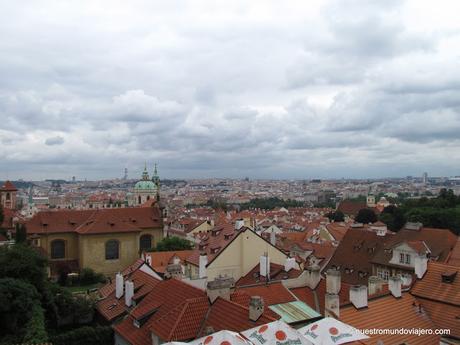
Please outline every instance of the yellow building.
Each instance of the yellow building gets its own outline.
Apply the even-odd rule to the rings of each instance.
[[[26,222],[28,237],[36,247],[40,247],[50,260],[50,266],[52,274],[57,274],[61,271],[74,271],[84,268],[89,268],[107,275],[111,275],[129,265],[139,257],[141,252],[155,246],[163,237],[162,211],[156,202],[152,206],[146,207],[121,208],[90,210],[63,210],[40,212]]]

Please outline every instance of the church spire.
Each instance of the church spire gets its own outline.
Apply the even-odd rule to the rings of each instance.
[[[146,161],[144,165],[144,170],[142,174],[142,180],[146,181],[149,180],[149,176],[148,174]]]

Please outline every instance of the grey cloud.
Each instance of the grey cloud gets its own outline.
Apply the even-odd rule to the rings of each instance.
[[[54,136],[56,137],[51,137],[46,139],[45,142],[45,144],[49,146],[62,145],[64,142],[65,141],[63,137],[59,136]]]

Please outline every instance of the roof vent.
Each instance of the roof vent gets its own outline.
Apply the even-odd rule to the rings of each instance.
[[[443,272],[441,275],[443,284],[444,283],[453,283],[456,277],[457,273],[457,271],[455,271],[451,270],[453,271],[449,271]]]

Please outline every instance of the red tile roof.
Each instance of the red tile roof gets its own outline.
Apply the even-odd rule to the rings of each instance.
[[[345,215],[356,216],[361,209],[367,208],[367,205],[365,201],[360,201],[344,200],[339,203],[337,210],[343,212]]]
[[[297,300],[281,282],[276,283],[266,284],[254,286],[244,287],[238,287],[235,291],[245,293],[250,296],[261,296],[263,299],[266,305],[271,305],[291,302]]]
[[[188,299],[160,318],[155,318],[150,324],[150,330],[164,341],[187,340],[194,339],[198,334],[202,326],[203,321],[209,308],[209,301],[207,297],[199,297],[197,298]]]
[[[178,257],[182,261],[184,261],[194,253],[194,250],[183,250],[181,251],[177,251],[155,252],[146,252],[145,255],[150,255],[152,260],[151,265],[155,271],[160,273],[164,273],[168,264],[172,263],[173,257]]]
[[[296,269],[292,269],[287,272],[284,270],[284,266],[274,263],[270,263],[270,282],[277,281],[286,279],[298,277],[301,273],[301,271]],[[260,269],[260,264],[257,264],[254,268],[236,282],[236,286],[241,286],[257,284],[266,283],[266,278],[259,275]]]
[[[107,321],[111,321],[126,313],[130,309],[125,305],[124,294],[119,300],[115,296],[115,291],[112,291],[107,297],[97,302],[96,306],[98,311]],[[133,299],[138,303],[140,299],[150,292],[160,281],[141,270],[137,270],[126,276],[125,279],[131,280],[134,284],[134,289],[135,293]]]
[[[459,237],[448,259],[448,261],[447,263],[451,265],[458,266],[460,267],[460,239]]]
[[[0,190],[3,191],[17,191],[17,189],[11,181],[8,180],[1,186]]]
[[[248,308],[234,302],[226,300],[222,298],[217,298],[213,304],[204,324],[203,330],[211,326],[215,332],[222,330],[228,330],[237,332],[252,328],[256,326],[274,321],[276,320],[265,313],[260,316],[258,320],[254,322],[249,319],[249,310]]]
[[[374,232],[368,231],[364,228],[350,228],[342,239],[325,269],[336,268],[341,271],[342,282],[354,285],[367,285],[368,278],[372,275],[372,261],[376,253],[384,248],[385,243],[388,242],[392,235],[388,234],[384,236],[379,236]]]
[[[160,210],[156,207],[137,207],[133,208],[120,208],[108,209],[86,210],[63,210],[39,212],[26,222],[27,232],[31,234],[61,233],[74,232],[85,234],[122,232],[135,232],[143,229],[158,228],[162,228],[162,220]]]
[[[428,299],[454,305],[460,308],[460,267],[434,262],[429,262],[428,265],[427,271],[422,279],[416,281],[411,291],[414,296]],[[452,283],[444,282],[442,280],[442,275],[447,272],[453,273],[458,272]]]
[[[367,308],[357,309],[352,305],[340,309],[340,320],[358,329],[398,329],[402,328],[411,329],[415,328],[428,329],[435,329],[436,327],[424,310],[420,310],[414,297],[407,293],[403,293],[401,298],[397,299],[392,296],[387,296],[369,300]],[[380,339],[385,344],[401,344],[405,343],[413,345],[439,344],[440,340],[440,335],[410,335],[386,334],[384,335],[370,335],[370,339],[362,341],[366,344],[377,344]]]

